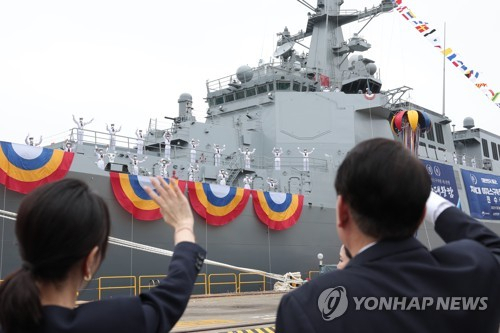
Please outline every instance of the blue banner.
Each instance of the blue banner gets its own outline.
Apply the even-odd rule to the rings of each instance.
[[[464,182],[465,188],[470,209],[470,214],[473,218],[496,220],[500,220],[500,177],[494,175],[470,171],[466,170],[462,170],[462,175]]]
[[[425,167],[431,178],[432,184],[432,191],[451,202],[456,206],[460,206],[459,203],[459,198],[458,191],[454,174],[453,167],[449,165],[429,161],[425,160],[421,160]]]

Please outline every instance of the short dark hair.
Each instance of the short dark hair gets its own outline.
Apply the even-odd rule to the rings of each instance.
[[[410,151],[397,141],[380,138],[376,138],[362,142],[354,147],[348,154],[338,169],[335,181],[335,189],[349,205],[355,221],[361,231],[366,234],[377,239],[398,239],[410,237],[415,233],[423,216],[426,200],[430,194],[431,186],[431,179],[424,166]]]
[[[71,269],[88,255],[95,246],[99,246],[99,253],[102,261],[105,255],[110,228],[110,219],[107,205],[101,197],[92,192],[84,182],[74,179],[64,179],[38,188],[26,196],[21,203],[17,216],[15,229],[23,262],[23,267],[9,276],[0,286],[0,323],[4,332],[8,333],[12,332],[29,330],[40,324],[42,312],[38,288],[34,281],[57,282],[64,280]]]

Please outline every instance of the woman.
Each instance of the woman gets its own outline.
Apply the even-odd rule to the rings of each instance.
[[[337,269],[344,269],[344,268],[352,258],[352,256],[349,250],[343,245],[342,245],[340,250],[339,253],[339,261],[337,265]]]
[[[66,179],[40,187],[25,197],[20,206],[16,223],[16,231],[23,263],[22,268],[11,275],[0,285],[0,324],[4,333],[22,332],[165,332],[172,328],[185,310],[196,278],[205,257],[205,251],[194,243],[193,217],[186,198],[176,185],[169,185],[162,179],[151,179],[158,194],[147,188],[148,193],[159,206],[164,220],[174,228],[175,250],[169,266],[168,277],[149,292],[136,297],[126,297],[88,303],[75,308],[77,291],[91,280],[105,256],[110,227],[110,219],[107,207],[103,199],[92,192],[84,182],[72,179]]]

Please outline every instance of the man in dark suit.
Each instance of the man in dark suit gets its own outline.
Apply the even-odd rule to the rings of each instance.
[[[284,296],[279,306],[275,332],[454,332],[498,332],[500,317],[500,238],[482,224],[463,213],[447,201],[431,192],[430,178],[422,163],[398,142],[385,139],[373,139],[361,143],[352,149],[339,168],[335,182],[337,194],[337,231],[340,239],[354,256],[345,268],[322,275]],[[430,251],[413,237],[424,217],[435,224],[435,230],[447,244]]]

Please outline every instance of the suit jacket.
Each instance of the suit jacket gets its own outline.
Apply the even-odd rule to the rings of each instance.
[[[186,307],[199,271],[202,266],[206,253],[200,246],[189,242],[182,242],[176,245],[168,270],[168,276],[156,287],[147,292],[135,297],[125,297],[92,302],[82,305],[75,309],[70,309],[57,306],[43,306],[43,324],[36,332],[46,332],[57,333],[62,332],[103,333],[118,332],[122,333],[131,332],[137,333],[142,332],[168,332],[175,324],[183,313]]]
[[[430,251],[414,238],[395,241],[381,241],[355,256],[344,269],[331,272],[318,277],[283,297],[278,310],[275,332],[440,332],[498,332],[500,320],[500,238],[482,224],[452,206],[446,210],[436,219],[435,229],[447,244]]]

